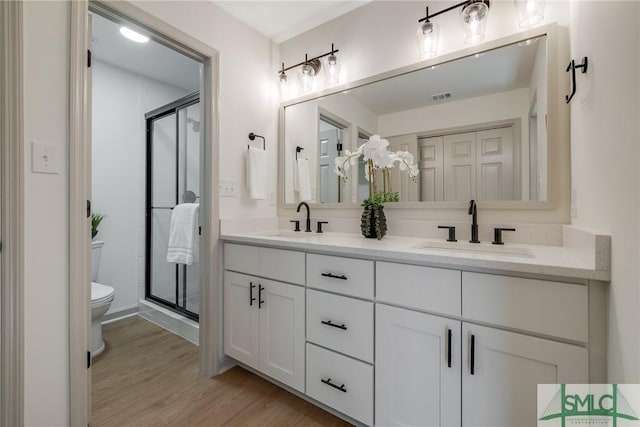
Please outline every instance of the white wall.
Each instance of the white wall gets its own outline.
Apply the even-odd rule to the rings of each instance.
[[[640,2],[601,2],[582,1],[571,3],[571,57],[580,62],[583,56],[588,56],[589,66],[587,74],[577,73],[577,92],[571,104],[572,166],[572,185],[577,191],[577,215],[571,222],[577,226],[612,234],[612,277],[610,287],[609,322],[608,381],[616,383],[640,383],[640,269],[638,261],[640,257],[640,177],[638,165],[640,160],[640,132],[638,122],[640,115],[640,82],[638,71],[640,60],[640,33],[638,23],[640,16]]]
[[[136,307],[140,297],[144,298],[144,272],[146,152],[145,113],[190,94],[188,90],[172,86],[126,70],[99,60],[94,60],[92,64],[92,199],[93,211],[107,216],[100,226],[96,239],[106,241],[102,251],[98,282],[115,288],[115,298],[110,308],[109,313]]]
[[[69,67],[69,47],[70,33],[69,3],[60,1],[24,2],[24,76],[25,194],[25,280],[24,284],[25,424],[30,426],[45,425],[63,426],[69,423],[68,315],[69,307],[68,211]],[[272,94],[272,79],[278,60],[272,61],[274,47],[270,40],[241,23],[210,2],[139,2],[138,6],[220,51],[220,97],[219,102],[221,161],[220,176],[235,179],[240,183],[244,175],[243,162],[248,133],[252,131],[266,136],[272,163],[276,164],[276,110]],[[220,207],[222,218],[275,216],[277,207],[250,201],[242,185],[238,185],[242,197],[224,200]],[[60,175],[31,174],[30,140],[46,142],[59,147]],[[269,171],[269,182],[275,189],[276,171],[275,167]]]
[[[245,184],[245,157],[248,141],[247,135],[251,132],[265,136],[269,165],[277,165],[277,70],[279,66],[276,47],[269,39],[244,24],[211,2],[205,1],[134,1],[135,5],[220,51],[219,132],[220,140],[220,178],[236,181],[240,196],[236,198],[221,198],[220,203],[220,219],[263,217],[275,217],[277,213],[276,205],[270,206],[266,200],[257,201],[249,199],[249,194]],[[268,168],[268,188],[275,191],[277,182],[277,167]],[[259,146],[262,140],[256,139],[253,146]]]
[[[24,86],[24,148],[25,164],[24,235],[25,239],[24,256],[24,369],[25,425],[68,425],[69,362],[68,315],[68,170],[67,163],[69,108],[69,73],[69,5],[62,2],[23,2],[24,42],[23,48]],[[59,174],[36,174],[31,172],[31,140],[49,144],[58,148]]]
[[[415,33],[418,19],[425,15],[425,3],[410,1],[375,1],[280,44],[281,61],[285,66],[299,62],[306,52],[311,56],[324,53],[333,42],[340,51],[337,55],[342,64],[344,79],[341,83],[351,82],[419,62]],[[560,196],[556,208],[551,210],[482,210],[481,221],[552,223],[569,223],[569,173],[564,166],[555,183]],[[522,31],[518,26],[513,1],[499,0],[491,3],[491,9],[488,21],[485,42],[512,35]],[[459,20],[459,12],[450,12],[437,17],[440,27],[440,55],[454,52],[470,47],[464,43]],[[467,219],[466,211],[445,209],[430,210],[426,209],[394,210],[391,214],[396,219],[454,219],[463,221]],[[569,1],[550,1],[546,6],[545,18],[538,26],[556,22],[563,27],[569,26]],[[350,210],[322,211],[324,217],[358,217],[361,209],[355,208]],[[436,1],[429,3],[431,12],[451,6],[450,1]],[[568,162],[568,141],[560,141],[562,161]],[[294,216],[294,212],[282,208],[281,215]]]

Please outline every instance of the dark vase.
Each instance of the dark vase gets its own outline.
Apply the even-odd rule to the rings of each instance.
[[[98,230],[96,229],[92,229],[91,235],[92,239],[95,238],[96,234],[97,236]]]
[[[369,205],[364,208],[361,219],[361,230],[363,235],[367,238],[376,238],[379,240],[386,234],[387,230],[386,218],[383,210],[383,206],[375,206]]]

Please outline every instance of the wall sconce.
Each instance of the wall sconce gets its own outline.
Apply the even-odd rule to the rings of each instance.
[[[291,91],[290,83],[286,72],[295,68],[299,67],[298,74],[301,91],[305,93],[311,91],[317,76],[322,66],[320,59],[328,57],[325,68],[326,77],[328,82],[332,84],[338,83],[339,77],[340,66],[335,55],[340,50],[334,49],[333,43],[331,51],[310,59],[305,53],[305,60],[299,63],[285,68],[285,64],[282,62],[282,67],[279,72],[280,94],[282,98],[287,98]]]
[[[490,2],[489,0],[467,0],[430,15],[427,7],[427,12],[426,17],[417,21],[422,24],[418,29],[417,35],[420,55],[423,58],[433,57],[437,55],[437,46],[439,34],[439,30],[438,26],[430,21],[430,19],[455,9],[462,7],[460,16],[464,29],[464,37],[465,43],[472,44],[482,41],[484,37]]]
[[[544,0],[514,0],[515,5],[517,12],[519,26],[522,28],[526,28],[534,26],[543,20],[546,1]]]

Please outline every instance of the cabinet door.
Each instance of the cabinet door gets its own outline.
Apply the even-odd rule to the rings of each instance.
[[[500,330],[463,323],[463,353],[465,360],[462,376],[462,421],[464,426],[537,426],[537,384],[578,383],[588,383],[588,354],[585,348]]]
[[[236,273],[225,271],[224,276],[224,350],[226,354],[251,367],[259,368],[259,314],[257,302],[258,286],[258,278]],[[251,296],[257,298],[251,302]]]
[[[303,287],[266,280],[261,280],[260,285],[263,289],[259,294],[264,302],[260,304],[260,371],[281,382],[304,393],[305,327],[305,295]]]
[[[452,320],[398,308],[376,304],[376,356],[375,403],[376,424],[384,426],[460,426],[461,372],[460,338],[461,328],[459,321]]]

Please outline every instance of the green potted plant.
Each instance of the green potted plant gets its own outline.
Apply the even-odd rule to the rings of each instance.
[[[406,171],[411,179],[416,180],[419,171],[412,154],[406,151],[390,152],[387,148],[389,144],[387,140],[374,135],[353,153],[348,150],[344,150],[345,155],[335,158],[334,172],[346,182],[347,176],[346,171],[352,166],[356,165],[359,158],[362,155],[366,165],[365,176],[369,184],[369,196],[361,203],[364,208],[361,219],[361,230],[363,235],[368,238],[376,238],[380,240],[386,234],[387,228],[383,207],[386,202],[399,202],[399,194],[391,190],[390,170],[397,162],[401,171]],[[382,175],[382,191],[377,190],[376,171],[380,171]]]
[[[99,213],[92,213],[91,216],[91,225],[92,229],[91,234],[92,240],[97,235],[99,226],[105,217],[106,216]]]

